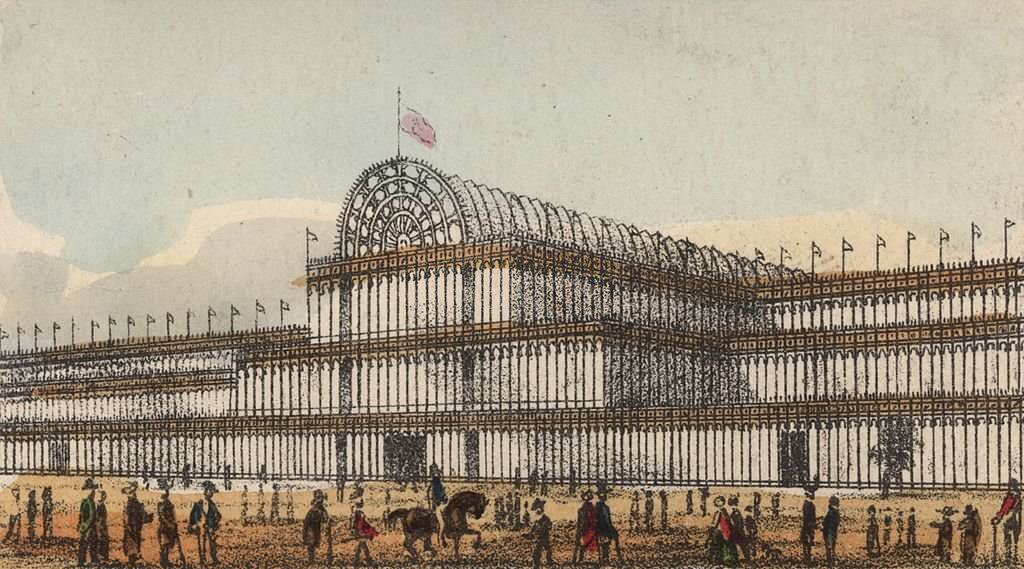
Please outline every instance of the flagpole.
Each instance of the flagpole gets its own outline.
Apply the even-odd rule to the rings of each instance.
[[[975,224],[973,221],[971,224],[971,263],[973,266],[976,262],[975,247],[976,238],[975,231]]]
[[[401,159],[401,91],[400,86],[397,89],[396,119],[396,145],[397,151],[396,158]]]
[[[70,333],[71,337],[71,345],[74,346],[75,344],[75,320],[73,316],[71,319],[71,329]]]

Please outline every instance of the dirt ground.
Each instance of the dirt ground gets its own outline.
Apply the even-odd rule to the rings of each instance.
[[[978,565],[988,565],[992,555],[992,530],[988,523],[1000,505],[1001,493],[937,493],[926,495],[896,495],[883,502],[873,493],[830,492],[820,490],[815,501],[819,518],[824,515],[829,495],[840,496],[842,519],[838,552],[841,567],[933,567],[940,564],[933,550],[937,531],[928,524],[941,518],[936,509],[948,504],[961,511],[968,502],[979,508],[984,525]],[[82,478],[21,477],[0,480],[0,512],[5,523],[15,507],[9,486],[21,487],[22,526],[20,543],[0,545],[0,567],[58,568],[74,566],[77,547],[75,528]],[[244,524],[240,521],[242,483],[235,482],[231,491],[220,490],[215,497],[224,517],[219,539],[221,567],[254,569],[324,567],[325,546],[318,553],[318,563],[308,565],[301,541],[302,521],[310,502],[313,486],[295,487],[281,493],[280,514],[284,521],[276,525]],[[655,494],[654,532],[629,530],[631,488],[613,488],[609,503],[620,534],[625,560],[613,566],[636,567],[708,567],[704,543],[711,517],[700,517],[700,496],[694,491],[695,515],[685,515],[686,489],[669,488],[669,529],[660,530],[660,506]],[[460,490],[476,490],[490,497],[487,513],[470,524],[483,532],[483,548],[474,551],[468,540],[463,543],[463,567],[528,567],[532,546],[527,530],[500,530],[494,525],[494,499],[514,490],[509,484],[470,485],[450,483],[448,495]],[[800,491],[782,491],[780,518],[772,518],[770,496],[775,490],[762,491],[761,541],[776,550],[774,559],[761,554],[745,566],[800,566],[799,532],[802,498]],[[401,547],[401,529],[386,531],[382,519],[385,510],[424,504],[425,487],[401,492],[394,484],[372,483],[365,486],[365,511],[382,534],[369,547],[379,566],[413,565]],[[575,518],[580,499],[569,496],[565,486],[551,486],[546,509],[554,524],[554,557],[557,564],[568,565],[572,556]],[[36,488],[38,496],[45,485],[53,486],[56,504],[55,539],[50,543],[28,542],[25,509],[28,490]],[[126,496],[120,491],[127,479],[98,479],[108,495],[111,566],[119,566],[125,558],[121,550],[123,508]],[[879,523],[887,512],[894,518],[890,543],[880,558],[869,559],[864,551],[866,508],[871,503],[879,509]],[[192,489],[172,492],[186,560],[194,566],[198,560],[196,540],[183,529],[192,503],[202,496],[195,484]],[[897,510],[907,512],[910,507],[916,508],[918,523],[916,549],[899,544],[895,521]],[[350,486],[341,505],[333,488],[327,489],[329,511],[343,529],[351,513]],[[143,558],[147,566],[157,566],[158,554],[155,521],[144,528]],[[339,543],[346,533],[342,528],[335,532],[335,566],[350,566],[355,543]],[[754,489],[712,488],[712,495],[740,496],[741,507],[750,503]],[[423,563],[428,566],[454,565],[451,549],[442,549],[435,541],[439,554]],[[151,513],[160,498],[154,484],[153,491],[140,490],[138,496]],[[249,483],[249,518],[255,518],[260,506],[256,483]],[[814,553],[816,564],[825,564],[819,531]],[[268,484],[264,489],[264,514],[270,516],[271,490]],[[294,521],[288,522],[287,498],[290,491],[294,505]],[[525,483],[519,491],[521,502],[534,499]],[[954,561],[959,561],[959,534],[954,539]],[[385,489],[390,490],[391,505],[385,505]],[[36,531],[41,533],[41,516]]]

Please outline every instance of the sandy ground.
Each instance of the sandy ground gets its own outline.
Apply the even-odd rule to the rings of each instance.
[[[841,567],[933,567],[939,564],[934,552],[935,530],[928,524],[941,518],[935,509],[948,504],[960,510],[969,502],[979,508],[984,525],[978,565],[987,565],[991,559],[992,533],[988,522],[1000,505],[1000,493],[953,493],[921,495],[896,495],[883,502],[873,493],[840,493],[842,518],[839,552]],[[22,530],[20,543],[0,545],[0,567],[54,568],[75,566],[77,507],[85,492],[80,491],[81,479],[45,477],[22,477],[4,482],[21,487]],[[225,518],[219,539],[221,566],[229,568],[290,568],[323,566],[324,546],[318,553],[318,564],[308,565],[301,541],[301,522],[312,496],[312,487],[297,487],[292,490],[295,522],[287,522],[287,492],[282,491],[280,513],[285,520],[277,525],[243,524],[240,519],[242,483],[235,482],[231,492],[222,490],[215,497]],[[696,515],[685,515],[686,489],[669,489],[669,530],[661,531],[657,496],[653,532],[629,531],[630,489],[617,488],[609,500],[621,538],[625,561],[613,565],[625,567],[707,567],[704,541],[711,518],[699,516],[699,496],[694,492]],[[470,524],[483,531],[483,547],[477,551],[464,541],[462,566],[529,567],[532,544],[525,530],[500,530],[494,524],[493,499],[513,490],[511,485],[448,485],[449,494],[465,489],[483,492],[492,499],[484,516]],[[385,531],[381,520],[385,510],[423,504],[424,489],[399,491],[395,485],[369,484],[365,490],[365,510],[382,534],[369,547],[379,566],[408,566],[413,564],[401,547],[401,530]],[[781,555],[773,560],[760,556],[744,566],[799,566],[800,548],[798,541],[802,495],[796,491],[783,492],[780,518],[771,518],[770,491],[763,491],[761,538]],[[865,509],[871,503],[880,509],[879,522],[888,507],[895,521],[896,511],[916,507],[918,520],[917,549],[899,545],[894,520],[890,544],[881,558],[868,559],[864,550]],[[554,522],[555,563],[568,565],[572,555],[575,515],[580,500],[568,496],[566,486],[552,487],[547,498],[547,512]],[[28,543],[24,510],[28,489],[40,491],[45,484],[53,487],[56,500],[55,539],[49,543]],[[99,481],[108,493],[111,564],[117,567],[125,558],[121,550],[122,518],[125,496],[120,490],[128,480],[104,479]],[[198,488],[172,492],[186,560],[195,565],[198,559],[195,538],[186,534],[183,527],[192,503],[201,497]],[[144,527],[143,557],[147,566],[156,566],[158,551],[155,522]],[[346,524],[351,511],[348,488],[344,504],[337,503],[334,489],[327,490],[329,512]],[[335,566],[349,566],[354,549],[353,542],[334,545]],[[712,495],[739,495],[742,506],[750,503],[753,489],[712,489]],[[438,556],[423,563],[427,566],[453,566],[452,550],[439,547]],[[11,494],[6,487],[0,491],[0,509],[4,522],[15,508]],[[148,511],[154,511],[160,496],[155,490],[138,492]],[[259,498],[255,485],[249,484],[249,517],[257,516]],[[819,517],[825,514],[829,491],[819,491],[816,502]],[[819,539],[814,551],[816,563],[823,565],[824,551]],[[266,516],[270,515],[271,491],[267,485],[264,496]],[[520,490],[521,500],[533,500],[525,484]],[[954,560],[959,560],[959,534],[954,541]],[[385,487],[391,491],[391,506],[385,506]],[[345,532],[340,530],[335,533],[336,542]]]

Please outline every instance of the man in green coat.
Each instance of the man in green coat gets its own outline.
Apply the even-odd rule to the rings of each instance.
[[[96,525],[96,504],[95,497],[96,491],[99,487],[92,478],[86,478],[81,490],[90,492],[81,502],[77,529],[79,534],[78,566],[83,567],[86,563],[86,552],[88,552],[91,564],[98,564]]]

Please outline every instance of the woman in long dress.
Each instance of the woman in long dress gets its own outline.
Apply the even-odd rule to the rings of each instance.
[[[735,541],[736,534],[730,519],[729,513],[726,509],[726,500],[724,496],[717,496],[713,502],[716,508],[710,530],[710,545],[712,560],[722,565],[731,567],[738,565],[738,553]]]

